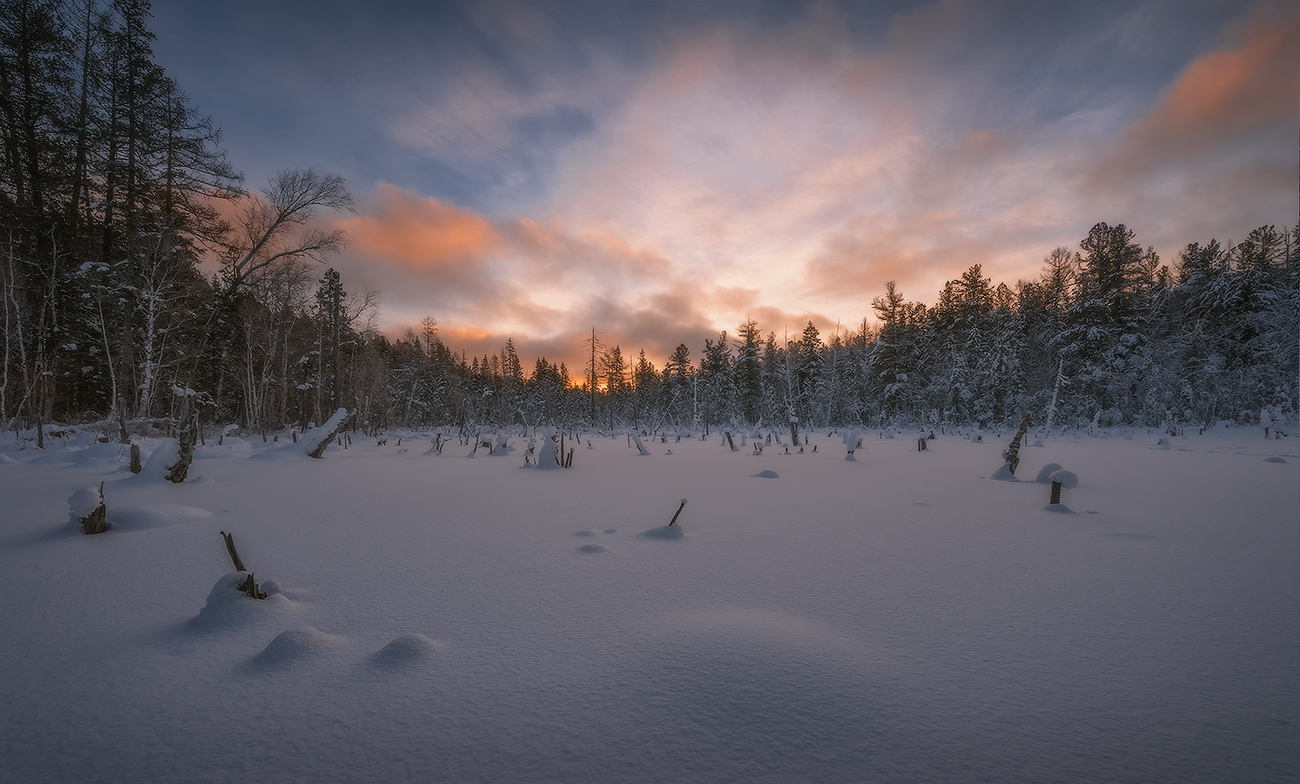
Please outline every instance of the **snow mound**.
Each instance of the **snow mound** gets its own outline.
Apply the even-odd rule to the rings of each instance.
[[[779,473],[773,470],[764,470],[752,475],[754,478],[763,478],[774,479],[779,478]]]
[[[608,548],[599,544],[587,544],[575,548],[577,552],[585,554],[600,554],[608,551]]]
[[[163,439],[148,457],[143,466],[141,473],[128,480],[137,483],[151,483],[166,482],[166,476],[173,465],[178,461],[180,454],[179,439]]]
[[[708,729],[714,747],[744,750],[735,763],[737,775],[718,779],[741,781],[854,781],[880,748],[874,744],[887,735],[880,679],[872,667],[873,654],[863,644],[826,626],[777,612],[739,610],[727,608],[680,619],[662,638],[671,655],[640,661],[623,681],[638,684],[628,703],[636,706],[641,726],[658,727],[681,725]],[[813,762],[812,749],[833,750],[827,758]],[[680,781],[692,778],[682,768]],[[806,778],[809,769],[822,775]]]
[[[676,540],[683,539],[685,535],[681,526],[675,525],[665,525],[659,527],[648,529],[642,532],[639,536],[644,539],[663,540]]]
[[[267,599],[255,600],[238,589],[247,577],[248,572],[231,572],[220,578],[210,591],[205,604],[198,614],[187,622],[186,626],[193,631],[211,631],[236,627],[261,618],[280,615],[294,603],[283,594],[279,582],[272,580],[264,581],[259,584],[261,591],[267,594]]]
[[[1061,465],[1057,463],[1047,463],[1039,472],[1034,482],[1047,484],[1052,481],[1050,477],[1052,473],[1062,469]]]
[[[83,450],[56,448],[52,448],[26,461],[28,465],[63,466],[79,465],[86,462],[90,458]]]
[[[249,665],[259,669],[276,669],[293,666],[316,658],[323,652],[335,646],[338,639],[335,635],[326,634],[311,626],[285,631],[276,636],[262,651],[251,659]]]
[[[1279,456],[1271,456],[1264,459],[1264,462],[1275,463],[1285,463],[1289,462],[1284,458]]]
[[[1077,514],[1074,511],[1064,504],[1057,503],[1059,504],[1050,504],[1042,508],[1046,511],[1058,514],[1069,515]]]
[[[990,477],[990,479],[1009,482],[1021,482],[1012,473],[1008,464],[1005,463],[995,471]]]
[[[380,650],[369,657],[368,664],[377,669],[398,669],[412,666],[429,661],[444,647],[443,643],[418,633],[412,633],[397,637]]]
[[[581,530],[574,533],[573,536],[578,537],[591,537],[596,536],[596,532],[589,530]]]
[[[250,457],[256,453],[254,446],[246,440],[233,436],[228,435],[221,439],[222,443],[210,441],[205,445],[196,446],[194,455],[194,459],[219,459],[239,457],[243,458]]]

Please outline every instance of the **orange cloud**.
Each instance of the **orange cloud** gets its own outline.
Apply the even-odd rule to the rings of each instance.
[[[1300,84],[1300,27],[1295,18],[1260,17],[1247,26],[1238,49],[1204,54],[1189,65],[1153,112],[1133,129],[1132,133],[1154,137],[1169,134],[1195,137],[1245,129],[1282,119],[1295,120]]]
[[[1092,184],[1126,188],[1136,179],[1162,169],[1205,165],[1201,153],[1251,144],[1255,139],[1284,132],[1293,138],[1300,99],[1300,14],[1292,7],[1286,11],[1258,15],[1236,32],[1227,48],[1205,54],[1192,60],[1149,113],[1122,131],[1114,149],[1093,175]]]
[[[340,219],[339,223],[356,249],[367,254],[397,261],[409,268],[442,267],[481,262],[500,247],[501,237],[491,222],[482,217],[431,197],[422,198],[389,184],[379,183],[376,196],[378,209],[360,216]]]

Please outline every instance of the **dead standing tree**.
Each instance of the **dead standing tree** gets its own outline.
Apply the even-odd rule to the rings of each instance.
[[[1004,453],[1004,457],[1008,468],[1011,474],[1014,475],[1020,461],[1019,452],[1023,440],[1031,423],[1031,418],[1029,413],[1025,413],[1017,430],[1009,445]]]
[[[341,177],[305,170],[280,170],[260,195],[248,195],[221,241],[222,270],[219,289],[203,331],[203,338],[190,373],[191,378],[197,376],[200,364],[208,361],[225,319],[231,316],[240,290],[255,283],[260,275],[278,266],[304,260],[321,261],[345,247],[346,239],[342,229],[326,230],[313,224],[320,208],[354,213],[354,203]],[[191,394],[187,392],[181,402],[180,458],[169,470],[167,477],[172,482],[182,482],[187,473],[196,439],[196,418],[191,409]]]

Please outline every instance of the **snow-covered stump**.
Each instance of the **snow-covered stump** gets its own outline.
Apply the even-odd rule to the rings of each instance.
[[[843,436],[843,443],[845,444],[847,452],[845,460],[851,462],[856,462],[855,451],[862,446],[863,434],[861,430],[852,430]]]
[[[536,455],[536,467],[545,470],[561,468],[560,461],[559,446],[552,433],[547,433],[543,437]]]
[[[634,432],[628,434],[639,451],[639,456],[649,456],[652,454],[645,446],[642,440],[638,434]]]
[[[106,519],[106,507],[103,491],[103,482],[98,488],[90,487],[78,491],[69,498],[69,503],[73,516],[77,521],[86,535],[92,535],[102,533],[110,529]]]
[[[1073,472],[1064,469],[1060,469],[1050,474],[1051,490],[1049,505],[1061,504],[1061,488],[1072,489],[1078,486],[1078,476]]]

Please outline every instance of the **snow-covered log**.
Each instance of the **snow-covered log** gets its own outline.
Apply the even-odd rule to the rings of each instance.
[[[348,418],[348,412],[346,408],[339,408],[325,423],[304,433],[298,441],[283,448],[299,452],[313,458],[321,458],[325,450],[344,426]]]

